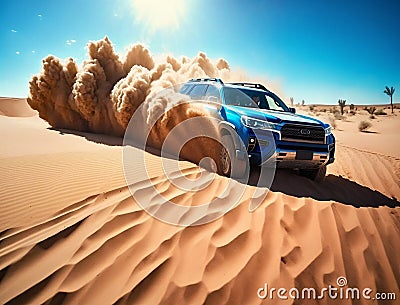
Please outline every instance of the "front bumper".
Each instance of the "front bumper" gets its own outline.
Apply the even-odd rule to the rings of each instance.
[[[273,161],[277,167],[283,167],[297,169],[317,168],[334,162],[335,146],[335,139],[332,134],[326,137],[323,144],[294,141],[285,141],[281,140],[280,133],[274,131],[270,132],[262,131],[258,131],[257,135],[251,130],[248,136],[245,140],[249,144],[247,145],[249,160],[251,164],[260,165],[267,165]],[[257,140],[251,141],[252,138]]]
[[[250,153],[249,156],[250,163],[256,165],[267,165],[273,163],[280,168],[304,169],[311,168],[315,168],[334,162],[330,157],[330,152],[306,152],[307,157],[304,157],[304,151],[299,150],[281,149],[277,149],[275,153],[271,157],[267,158],[261,158],[260,154],[256,153]]]
[[[276,163],[276,167],[298,169],[317,168],[334,162],[335,146],[334,142],[327,145],[322,145],[279,141],[275,141],[277,146],[272,146],[267,149],[265,145],[257,146],[254,150],[249,153],[250,163],[257,165],[266,165],[272,162]]]
[[[298,150],[280,149],[278,148],[275,153],[271,160],[276,162],[277,167],[292,168],[314,168],[322,166],[327,164],[329,160],[329,152],[317,152],[307,151],[304,155],[304,151]]]

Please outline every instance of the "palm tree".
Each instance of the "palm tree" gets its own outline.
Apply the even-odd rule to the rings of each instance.
[[[392,86],[390,89],[387,85],[385,89],[383,92],[390,96],[391,106],[391,110],[393,115],[393,104],[392,97],[395,91],[395,88]]]

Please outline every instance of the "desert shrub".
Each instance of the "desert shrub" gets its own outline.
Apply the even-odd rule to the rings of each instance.
[[[356,111],[354,110],[350,110],[350,112],[348,112],[352,115],[355,115],[356,113]]]
[[[314,111],[315,107],[314,105],[310,105],[309,108],[310,111]]]
[[[354,104],[350,104],[350,110],[354,110],[355,107]]]
[[[361,121],[359,124],[358,128],[360,132],[362,132],[371,127],[373,125],[370,122],[366,121]]]
[[[376,110],[376,107],[365,107],[365,110],[372,116]]]
[[[375,113],[375,115],[387,115],[387,113],[382,109],[378,109]]]
[[[375,119],[375,116],[374,115],[370,115],[369,118],[371,119]]]
[[[340,120],[343,119],[343,115],[338,111],[336,112],[334,112],[334,117],[336,120]]]
[[[336,113],[340,113],[340,112],[337,108],[336,106],[335,106],[331,108],[330,111],[331,113],[335,114]]]
[[[321,112],[325,112],[324,113],[328,110],[324,108],[325,109],[321,109]]]
[[[335,118],[333,116],[329,116],[329,118],[328,118],[330,126],[334,129],[336,129],[337,126]]]

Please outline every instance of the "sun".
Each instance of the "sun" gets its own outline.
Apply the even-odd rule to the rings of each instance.
[[[170,30],[178,29],[182,18],[184,16],[185,8],[185,0],[132,0],[133,7],[137,22],[144,24],[145,27],[152,31],[163,29]]]

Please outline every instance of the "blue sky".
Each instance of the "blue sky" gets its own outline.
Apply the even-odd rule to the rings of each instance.
[[[51,1],[38,0],[2,2],[0,12],[0,38],[2,42],[0,50],[0,96],[27,96],[30,77],[41,70],[41,59],[50,54],[63,58],[74,57],[81,61],[86,58],[85,44],[90,40],[98,40],[108,35],[121,54],[130,43],[145,42],[153,54],[170,53],[177,55],[195,56],[200,51],[205,51],[210,58],[226,58],[231,66],[279,84],[281,94],[285,97],[293,96],[296,102],[336,104],[339,98],[355,104],[378,103],[388,103],[390,98],[383,93],[385,85],[395,86],[394,102],[400,102],[400,1],[321,1],[291,0],[248,1],[176,0],[165,1],[147,0],[121,0]]]

